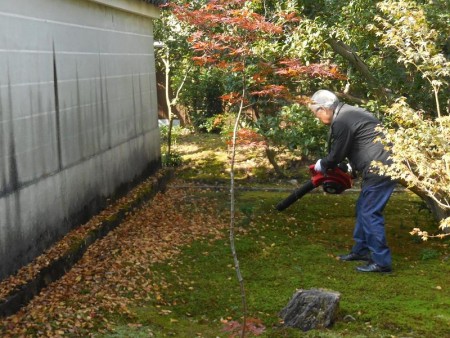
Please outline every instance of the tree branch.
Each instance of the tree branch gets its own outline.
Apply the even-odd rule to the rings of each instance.
[[[360,73],[364,76],[368,83],[370,87],[374,89],[377,95],[385,99],[389,98],[389,91],[381,86],[376,78],[372,74],[368,67],[362,59],[353,51],[352,51],[351,47],[342,42],[337,40],[333,38],[329,38],[326,42],[330,45],[334,52],[340,55],[345,59]]]

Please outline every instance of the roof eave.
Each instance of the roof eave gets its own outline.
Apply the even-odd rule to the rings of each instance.
[[[87,0],[89,1],[101,4],[110,7],[115,8],[135,14],[147,17],[154,19],[158,19],[160,16],[160,10],[158,7],[158,3],[162,4],[166,2],[165,0],[142,0],[138,1],[122,0]]]

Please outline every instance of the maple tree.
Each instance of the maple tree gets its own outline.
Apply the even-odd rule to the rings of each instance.
[[[236,109],[237,113],[231,138],[232,148],[230,177],[231,181],[231,204],[230,241],[237,275],[241,288],[243,311],[244,316],[241,337],[245,336],[246,324],[246,303],[245,290],[234,243],[234,167],[237,138],[241,116],[247,111],[251,109],[256,120],[262,115],[275,114],[281,107],[292,102],[307,102],[298,91],[294,81],[300,77],[320,77],[343,78],[336,66],[325,64],[302,64],[292,55],[282,52],[286,37],[300,19],[292,8],[280,9],[269,19],[253,10],[251,1],[235,0],[230,1],[212,0],[197,9],[190,4],[173,5],[173,11],[179,20],[197,29],[188,40],[196,54],[193,58],[197,65],[216,68],[231,75],[235,83],[231,91],[221,97],[227,102],[231,110]],[[267,141],[266,143],[266,154],[272,157],[271,163],[275,162]]]
[[[278,5],[276,9],[265,15],[258,13],[258,7],[251,1],[234,0],[236,1],[211,1],[197,10],[193,4],[173,6],[173,11],[183,25],[189,24],[193,33],[188,40],[195,54],[193,58],[197,65],[206,68],[214,68],[227,75],[228,92],[221,96],[229,111],[236,111],[240,101],[242,101],[243,117],[248,126],[264,136],[267,142],[265,148],[266,155],[278,174],[282,174],[281,170],[277,170],[274,148],[279,135],[284,131],[277,126],[278,134],[274,135],[263,128],[268,124],[256,124],[260,119],[269,116],[280,116],[280,125],[285,124],[283,120],[288,114],[280,114],[283,108],[299,102],[303,103],[308,99],[302,95],[301,84],[303,80],[323,78],[343,80],[345,78],[335,65],[328,63],[301,62],[299,56],[300,51],[291,48],[290,37],[304,32],[304,27],[300,25],[301,19],[296,13],[295,6],[290,2]],[[300,145],[307,149],[309,145],[298,138],[292,138],[289,143]]]

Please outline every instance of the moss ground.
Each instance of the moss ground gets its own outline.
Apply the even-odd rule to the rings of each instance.
[[[450,337],[450,255],[449,240],[431,240],[426,243],[408,233],[415,226],[434,233],[437,228],[429,213],[421,208],[420,199],[406,191],[394,193],[385,211],[388,242],[393,254],[393,274],[363,274],[356,271],[357,262],[341,262],[335,259],[337,254],[348,252],[351,247],[355,204],[358,192],[347,192],[339,196],[327,195],[319,192],[311,193],[280,214],[272,207],[289,193],[284,191],[267,191],[261,190],[252,191],[238,190],[236,198],[237,217],[236,224],[236,248],[244,280],[249,317],[260,319],[266,328],[261,337]],[[181,254],[175,259],[154,265],[154,278],[165,285],[158,297],[145,306],[139,305],[132,309],[132,321],[128,318],[115,318],[117,333],[104,336],[115,337],[229,337],[223,330],[224,325],[235,320],[240,321],[242,314],[241,298],[228,239],[226,235],[222,240],[200,240],[182,248]],[[341,292],[339,316],[334,326],[328,329],[305,332],[284,328],[277,313],[285,306],[296,289],[323,288]],[[185,165],[179,170],[179,176],[187,182],[215,184],[227,182],[228,174],[226,168],[227,156],[223,141],[218,137],[204,135],[199,138],[191,135],[179,141],[176,150],[182,154]],[[241,161],[244,165],[238,168],[238,186],[259,187],[264,183],[254,174],[263,171],[263,165]],[[225,216],[229,207],[229,190],[198,189],[198,194],[209,198]],[[283,188],[294,187],[285,182],[270,180],[265,186]]]

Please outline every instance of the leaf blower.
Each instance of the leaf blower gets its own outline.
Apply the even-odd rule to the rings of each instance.
[[[307,193],[322,185],[325,192],[331,194],[339,194],[352,187],[352,177],[348,172],[348,168],[346,163],[342,163],[333,169],[329,169],[325,174],[314,170],[314,164],[310,165],[309,168],[311,179],[300,187],[295,190],[286,198],[276,205],[277,211],[282,211],[301,198]]]

